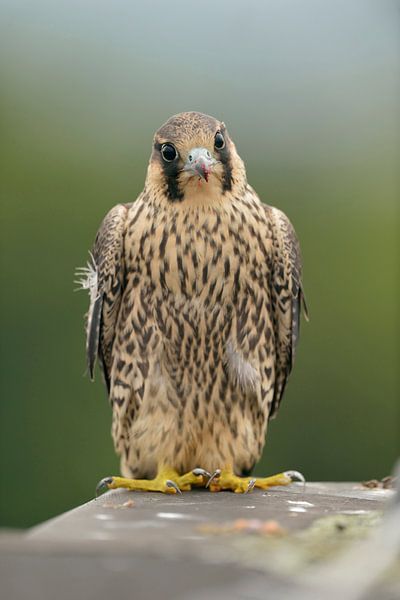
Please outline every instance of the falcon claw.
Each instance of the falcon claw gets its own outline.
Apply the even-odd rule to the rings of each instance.
[[[95,492],[95,497],[97,498],[98,497],[109,489],[110,489],[109,485],[113,483],[113,477],[106,477],[102,479],[101,479],[99,483],[97,484]]]
[[[300,482],[305,484],[306,480],[304,476],[298,471],[293,470],[289,470],[284,472],[284,475],[288,476],[292,481],[293,482]]]
[[[175,489],[175,492],[181,494],[183,494],[182,493],[179,487],[175,482],[171,480],[167,480],[166,483],[166,485],[167,487]]]
[[[200,468],[196,468],[192,470],[192,474],[196,476],[203,476],[209,478],[211,477],[211,474],[207,471],[204,469]]]
[[[256,483],[256,479],[254,478],[249,481],[248,486],[245,492],[244,492],[245,494],[249,493],[253,490]]]
[[[219,477],[221,473],[221,469],[216,469],[210,476],[207,482],[205,487],[208,488],[211,483],[214,479]]]

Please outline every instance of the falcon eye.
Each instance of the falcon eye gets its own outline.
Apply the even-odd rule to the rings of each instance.
[[[172,162],[176,158],[178,154],[174,146],[171,144],[166,143],[165,145],[164,143],[161,149],[161,153],[164,160],[168,162]]]
[[[225,140],[221,132],[218,131],[215,136],[214,144],[216,149],[220,149],[224,148],[225,144]]]

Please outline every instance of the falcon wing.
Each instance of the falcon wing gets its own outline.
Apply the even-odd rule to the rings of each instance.
[[[270,414],[270,418],[275,416],[279,407],[288,378],[294,362],[296,347],[299,335],[301,306],[303,306],[304,317],[308,320],[308,314],[301,281],[302,267],[299,243],[292,225],[284,213],[275,208],[266,207],[272,228],[272,264],[270,285],[271,289],[271,307],[276,349],[275,368],[275,389]]]
[[[104,219],[97,233],[90,260],[86,268],[80,271],[82,278],[80,282],[83,288],[89,289],[90,297],[90,306],[87,316],[86,337],[86,349],[88,368],[91,379],[93,379],[96,360],[98,355],[103,372],[108,391],[110,390],[111,355],[117,319],[124,287],[125,270],[123,250],[124,242],[125,223],[130,204],[119,204],[110,210]]]

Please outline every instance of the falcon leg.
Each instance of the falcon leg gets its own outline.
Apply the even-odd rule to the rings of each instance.
[[[107,477],[101,480],[96,488],[96,497],[108,489],[114,489],[123,488],[131,490],[169,493],[173,494],[191,490],[191,486],[201,487],[205,487],[211,475],[206,471],[199,468],[180,476],[175,469],[167,467],[162,467],[155,478],[150,480],[140,479],[132,479],[116,476]]]
[[[264,478],[239,477],[235,475],[231,466],[227,468],[215,471],[209,480],[207,487],[213,492],[224,490],[230,490],[236,493],[247,493],[256,487],[262,489],[266,489],[273,486],[282,485],[287,485],[295,481],[300,481],[305,482],[303,475],[296,471],[288,471]]]

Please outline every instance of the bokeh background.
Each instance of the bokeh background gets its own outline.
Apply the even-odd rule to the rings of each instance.
[[[311,480],[359,480],[388,475],[399,452],[397,255],[398,251],[397,191],[399,160],[399,3],[393,1],[301,0],[171,2],[2,0],[0,4],[1,218],[1,402],[0,407],[1,525],[26,527],[92,498],[97,480],[119,469],[110,438],[110,411],[100,376],[93,385],[85,375],[83,316],[88,304],[85,293],[74,293],[74,268],[84,264],[98,225],[112,204],[133,200],[142,189],[153,133],[170,115],[185,110],[198,110],[224,119],[247,166],[249,180],[263,200],[286,211],[300,236],[305,265],[304,280],[312,321],[304,325],[296,366],[277,420],[271,422],[265,453],[256,473],[299,468]]]

